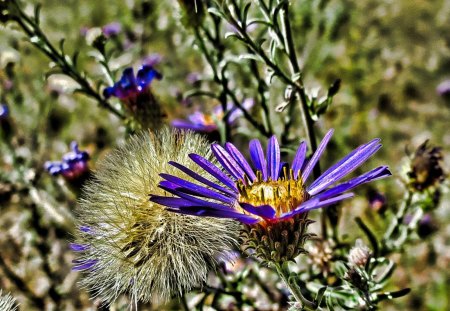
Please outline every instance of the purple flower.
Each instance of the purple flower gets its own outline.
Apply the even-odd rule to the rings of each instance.
[[[330,129],[308,162],[306,156],[306,142],[301,142],[290,166],[280,160],[280,148],[276,137],[272,136],[269,140],[265,155],[260,140],[255,139],[250,142],[249,151],[253,168],[238,149],[229,142],[223,147],[218,144],[211,145],[211,150],[224,170],[197,154],[189,154],[190,159],[204,170],[205,174],[200,175],[175,161],[169,163],[199,183],[194,183],[175,176],[163,173],[159,175],[164,179],[158,186],[174,196],[170,197],[152,195],[149,200],[168,207],[170,211],[182,214],[226,218],[232,218],[249,225],[278,223],[309,211],[327,206],[353,196],[349,191],[362,184],[392,175],[386,166],[380,166],[348,181],[335,185],[339,181],[364,163],[381,147],[380,139],[375,139],[358,147],[327,170],[318,178],[307,186],[306,184],[334,131]],[[217,182],[211,181],[211,179],[203,176],[208,174],[215,178]]]
[[[215,106],[210,114],[206,114],[198,110],[189,115],[186,120],[180,119],[174,119],[171,123],[173,127],[181,129],[187,129],[196,131],[209,133],[218,130],[218,124],[224,117],[224,113],[221,105]],[[229,104],[230,108],[228,118],[228,123],[233,124],[243,114],[242,110],[231,104]],[[242,104],[243,108],[247,110],[252,108],[254,104],[254,100],[250,98],[251,99],[245,99]]]
[[[44,166],[49,173],[54,176],[61,175],[67,179],[72,180],[76,179],[88,172],[88,166],[89,154],[85,151],[80,151],[78,148],[78,144],[74,141],[69,145],[72,151],[68,153],[63,156],[62,161],[47,161]]]
[[[372,190],[368,192],[368,199],[370,208],[371,208],[375,211],[383,214],[387,207],[387,203],[386,196],[383,194],[375,190]]]
[[[105,88],[103,94],[105,98],[109,98],[113,96],[125,101],[134,100],[142,93],[147,92],[151,83],[155,79],[161,79],[162,75],[158,72],[151,66],[143,65],[138,71],[135,77],[132,67],[130,67],[125,69],[120,80],[110,87]]]
[[[444,80],[438,85],[436,89],[437,93],[441,96],[450,96],[450,80]]]
[[[147,66],[151,66],[150,67],[160,64],[163,59],[163,57],[158,53],[153,53],[143,58],[142,63]]]
[[[117,22],[112,22],[102,27],[102,31],[104,36],[107,38],[114,36],[120,33],[122,29],[122,27],[121,23]]]
[[[7,105],[5,104],[0,104],[0,120],[3,119],[7,118],[9,115],[9,109]]]

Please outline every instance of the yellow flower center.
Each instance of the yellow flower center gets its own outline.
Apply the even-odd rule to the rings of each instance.
[[[241,203],[247,203],[254,206],[265,205],[270,205],[275,209],[277,218],[284,213],[291,211],[309,198],[309,195],[305,189],[303,182],[300,176],[296,180],[293,176],[293,172],[291,169],[287,175],[287,169],[284,169],[284,174],[276,180],[273,180],[269,177],[265,182],[260,171],[256,171],[256,180],[252,182],[247,179],[238,181],[237,185],[239,192],[239,196],[238,201]]]

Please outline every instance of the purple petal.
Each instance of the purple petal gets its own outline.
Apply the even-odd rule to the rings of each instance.
[[[262,172],[263,180],[266,181],[268,176],[267,171],[267,163],[264,157],[264,153],[260,142],[258,139],[254,139],[250,141],[249,148],[251,158],[254,165],[256,169]]]
[[[232,179],[225,174],[217,167],[209,161],[199,155],[195,154],[191,153],[193,154],[189,154],[189,157],[197,164],[214,177],[233,190],[238,191],[237,187],[236,186]]]
[[[226,204],[227,205],[214,202],[212,202],[190,195],[178,190],[176,185],[169,182],[162,181],[159,185],[160,188],[174,195],[189,201],[192,202],[191,206],[202,206],[203,208],[223,210],[229,210],[233,208],[230,205]]]
[[[136,82],[133,70],[131,67],[124,69],[121,79],[119,81],[119,85],[121,89],[127,90],[136,88]]]
[[[256,206],[246,203],[240,203],[240,206],[246,211],[252,214],[262,217],[266,219],[271,219],[275,218],[276,214],[276,212],[272,206],[268,205],[264,205]]]
[[[168,197],[155,195],[151,195],[149,201],[168,207],[173,208],[181,209],[185,207],[190,207],[194,204],[192,202],[181,198],[175,197]]]
[[[280,160],[280,150],[279,145],[277,139],[275,135],[273,135],[269,140],[267,148],[267,155],[268,169],[272,180],[277,180],[279,176]]]
[[[245,172],[240,167],[229,153],[221,146],[217,144],[212,144],[211,149],[213,152],[217,159],[226,170],[236,179],[244,179]]]
[[[381,146],[379,143],[380,139],[375,139],[367,144],[361,146],[339,161],[324,173],[313,183],[307,188],[308,192],[312,195],[319,193],[319,192],[338,181],[354,170],[360,166],[377,151],[378,151]]]
[[[99,260],[93,259],[89,259],[85,260],[74,260],[71,262],[75,265],[72,268],[72,270],[77,271],[87,270],[92,268],[98,261]]]
[[[138,71],[136,77],[137,82],[141,89],[143,89],[149,85],[152,81],[154,79],[161,79],[162,75],[152,67],[147,65],[143,65]]]
[[[69,246],[71,250],[76,251],[83,251],[89,249],[89,245],[84,244],[70,243]]]
[[[178,177],[167,174],[161,173],[160,176],[168,181],[177,185],[181,187],[174,190],[181,191],[186,190],[191,194],[208,198],[211,198],[232,205],[235,203],[236,199],[222,194],[202,186],[185,180]],[[164,185],[161,181],[160,185]]]
[[[330,139],[333,134],[334,130],[330,129],[325,136],[319,145],[317,149],[310,160],[307,164],[303,172],[302,173],[302,180],[305,182],[308,178],[313,169],[319,160],[326,147],[326,146]]]
[[[295,179],[297,179],[298,175],[299,172],[302,167],[306,157],[307,145],[305,141],[301,142],[298,148],[294,159],[292,163],[292,168],[293,174]]]
[[[229,153],[236,161],[245,172],[250,180],[253,181],[256,179],[256,176],[249,164],[242,154],[234,145],[230,143],[226,143],[225,146],[226,149]]]
[[[92,234],[93,232],[91,228],[92,227],[86,226],[81,226],[80,225],[79,230],[85,233]]]
[[[381,166],[372,170],[361,175],[346,182],[340,184],[320,194],[316,195],[316,197],[322,200],[328,198],[333,197],[346,191],[348,191],[362,184],[386,177],[391,175],[391,174],[387,166]]]
[[[225,211],[217,210],[203,209],[202,207],[194,206],[192,208],[174,209],[167,209],[170,211],[181,214],[199,216],[207,217],[230,218],[235,219],[243,223],[249,224],[253,224],[259,222],[259,218],[258,218],[233,211]]]
[[[219,185],[203,177],[184,166],[178,163],[173,161],[169,161],[168,163],[173,166],[177,168],[196,180],[202,183],[230,196],[231,197],[236,198],[239,194]]]
[[[289,218],[297,214],[307,212],[311,210],[316,209],[330,205],[351,197],[353,197],[354,193],[344,193],[344,194],[331,198],[321,201],[317,198],[313,198],[303,203],[298,207],[294,210],[282,215],[280,218],[281,220]]]

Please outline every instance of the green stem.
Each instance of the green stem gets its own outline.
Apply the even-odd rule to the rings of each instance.
[[[383,238],[382,245],[381,255],[384,256],[388,254],[388,253],[392,251],[392,245],[395,243],[391,241],[394,237],[395,239],[394,234],[398,232],[399,227],[402,223],[407,211],[411,204],[413,196],[413,192],[408,191],[405,199],[403,203],[400,207],[395,217],[392,221]]]
[[[209,65],[213,71],[213,77],[214,81],[222,87],[222,93],[226,95],[226,96],[219,96],[223,99],[221,100],[222,108],[226,116],[228,116],[227,111],[227,96],[230,97],[233,103],[238,109],[242,111],[244,118],[248,121],[264,136],[269,137],[271,133],[265,129],[265,127],[256,120],[252,116],[242,105],[240,101],[237,98],[233,91],[229,89],[228,85],[228,81],[224,74],[219,74],[216,67],[216,64],[212,56],[209,52],[207,48],[204,40],[198,28],[194,29],[196,39],[199,45],[200,50],[205,57]],[[227,140],[231,139],[230,138],[230,134],[229,123],[224,119],[226,128],[227,135]],[[216,40],[213,40],[212,44],[218,44]],[[214,47],[218,48],[217,46]]]
[[[304,297],[299,286],[294,282],[296,281],[290,282],[290,279],[289,272],[287,268],[288,267],[283,267],[278,263],[273,263],[278,274],[283,281],[286,285],[297,302],[301,303],[303,308],[306,310],[317,310],[318,306],[317,307],[316,303],[310,301]]]
[[[125,119],[125,116],[123,115],[106,101],[102,96],[91,87],[90,83],[71,66],[67,61],[65,55],[59,52],[52,44],[36,23],[25,14],[17,3],[14,3],[19,14],[19,16],[16,21],[29,38],[38,37],[42,42],[42,44],[32,42],[36,47],[49,57],[49,59],[57,63],[64,73],[80,84],[82,93],[95,99],[100,105],[108,110],[120,119]]]

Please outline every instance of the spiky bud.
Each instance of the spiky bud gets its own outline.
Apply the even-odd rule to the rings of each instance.
[[[81,255],[75,262],[74,270],[87,270],[81,283],[106,301],[111,302],[124,292],[129,293],[134,301],[163,301],[201,285],[206,281],[207,273],[210,269],[216,268],[218,255],[232,249],[239,230],[239,224],[231,219],[201,218],[169,212],[166,208],[149,200],[149,193],[168,195],[157,185],[162,179],[159,174],[166,171],[177,176],[181,172],[167,162],[172,161],[181,163],[198,175],[202,173],[197,166],[190,161],[188,155],[193,152],[201,152],[203,157],[212,159],[207,142],[201,137],[188,132],[184,133],[164,128],[155,134],[147,133],[134,136],[123,146],[114,151],[99,166],[93,180],[87,184],[84,190],[79,218],[80,231],[77,243],[70,246]]]
[[[429,140],[427,140],[418,147],[411,161],[410,170],[408,173],[410,187],[414,190],[422,191],[439,183],[445,179],[445,173],[440,163],[443,159],[441,147],[431,147],[427,146]]]
[[[268,265],[271,263],[282,263],[288,261],[293,261],[296,257],[302,253],[307,253],[303,247],[305,242],[314,235],[307,232],[307,228],[313,221],[307,218],[307,212],[293,217],[285,221],[269,223],[259,223],[255,225],[245,225],[241,233],[242,245],[245,250],[250,249],[254,250],[255,256],[261,259],[263,263]]]

